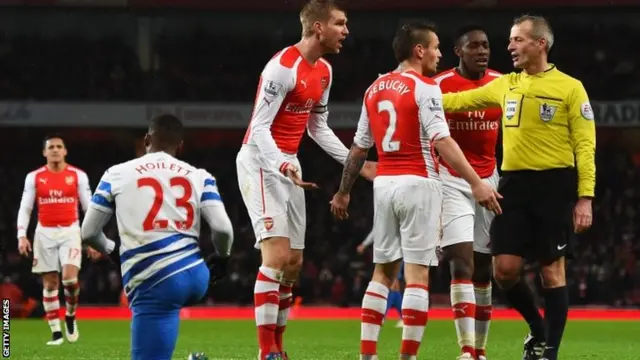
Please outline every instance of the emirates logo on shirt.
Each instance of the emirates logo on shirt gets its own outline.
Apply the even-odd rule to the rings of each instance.
[[[286,112],[297,114],[306,114],[310,113],[314,105],[314,100],[312,99],[308,99],[304,104],[296,103],[290,103],[286,104],[285,109]]]

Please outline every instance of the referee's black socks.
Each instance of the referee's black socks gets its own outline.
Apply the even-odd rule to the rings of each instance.
[[[551,360],[556,360],[558,357],[558,352],[567,320],[569,303],[568,296],[568,292],[566,286],[563,287],[544,289],[545,309],[545,321],[547,338],[546,339],[546,347],[542,357]]]
[[[528,324],[530,328],[532,336],[539,340],[545,340],[545,330],[544,321],[534,301],[532,291],[522,277],[513,287],[504,290],[505,296],[510,305],[520,313]]]

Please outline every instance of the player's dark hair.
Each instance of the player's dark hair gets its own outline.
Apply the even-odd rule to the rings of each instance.
[[[49,140],[56,139],[60,139],[66,146],[66,142],[63,136],[59,133],[52,133],[54,134],[49,134],[44,137],[42,142],[43,148],[44,150],[46,147],[46,145]]]
[[[437,32],[435,24],[428,22],[411,22],[401,26],[396,33],[392,45],[395,57],[398,62],[402,62],[412,57],[414,47],[419,44],[425,46],[429,46],[429,34]]]
[[[173,147],[177,146],[182,142],[184,134],[184,128],[182,122],[176,116],[169,114],[163,114],[153,117],[149,126],[148,133],[151,137],[153,139],[154,145],[162,147]]]
[[[486,29],[479,25],[471,24],[473,25],[468,25],[458,28],[454,33],[454,39],[453,39],[455,46],[457,46],[461,45],[461,42],[464,36],[471,32],[476,31],[480,31],[485,33],[486,35]]]
[[[305,37],[313,34],[313,24],[317,21],[324,22],[328,21],[331,15],[331,11],[334,10],[344,11],[344,9],[337,0],[309,0],[304,6],[300,12],[299,15],[302,26],[302,35]]]

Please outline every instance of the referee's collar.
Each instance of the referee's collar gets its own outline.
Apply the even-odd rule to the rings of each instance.
[[[530,75],[524,71],[522,73],[530,77],[541,77],[546,75],[554,71],[556,68],[555,64],[551,63],[548,63],[549,67],[545,70],[542,72],[537,73],[533,75]]]

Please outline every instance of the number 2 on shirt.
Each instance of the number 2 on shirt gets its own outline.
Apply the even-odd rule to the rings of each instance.
[[[377,104],[379,114],[383,112],[387,112],[389,116],[389,123],[381,144],[384,152],[395,152],[399,151],[400,147],[400,141],[391,141],[394,135],[396,130],[397,118],[397,113],[394,106],[392,102],[388,100],[380,100]]]
[[[154,201],[143,223],[143,231],[149,231],[168,228],[169,224],[169,219],[156,219],[164,201],[164,193],[161,184],[155,178],[147,177],[138,179],[138,188],[147,186],[152,188],[155,193]],[[192,187],[189,181],[183,177],[174,177],[170,179],[170,187],[182,187],[184,192],[183,196],[175,199],[175,206],[186,209],[186,220],[172,220],[178,229],[189,229],[193,225],[195,213],[193,206],[189,201],[193,193]]]

